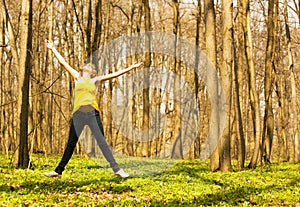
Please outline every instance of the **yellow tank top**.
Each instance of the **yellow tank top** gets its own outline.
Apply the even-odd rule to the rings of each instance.
[[[90,105],[100,112],[96,97],[96,88],[95,84],[90,82],[91,79],[89,78],[83,78],[82,80],[84,81],[77,83],[76,82],[75,89],[74,100],[74,104],[73,113],[78,110],[81,106],[88,105]]]

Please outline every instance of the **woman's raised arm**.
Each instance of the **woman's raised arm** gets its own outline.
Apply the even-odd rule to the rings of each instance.
[[[45,44],[47,48],[51,49],[51,50],[54,54],[58,60],[71,75],[74,79],[77,79],[79,75],[79,72],[70,66],[60,54],[56,49],[53,44],[53,42],[46,40],[45,39]]]
[[[102,76],[98,76],[93,78],[94,82],[100,82],[112,79],[124,74],[132,70],[132,69],[140,67],[142,64],[143,66],[143,62],[138,63],[134,64],[127,68],[107,75]]]

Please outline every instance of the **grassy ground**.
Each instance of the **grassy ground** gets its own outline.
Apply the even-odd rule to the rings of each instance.
[[[53,154],[47,161],[42,155],[32,155],[34,170],[12,168],[5,155],[0,155],[0,206],[300,206],[300,165],[288,163],[277,163],[255,169],[229,173],[209,173],[209,163],[202,161],[182,161],[172,164],[165,160],[145,160],[118,158],[119,163],[134,175],[130,178],[124,179],[114,176],[104,160],[95,160],[78,156],[73,157],[61,179],[52,179],[44,177],[43,172],[52,171],[61,157]],[[165,168],[161,168],[161,163],[168,163]],[[159,166],[157,173],[154,173],[155,165]]]

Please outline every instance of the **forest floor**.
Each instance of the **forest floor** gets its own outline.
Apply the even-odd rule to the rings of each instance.
[[[0,206],[296,206],[300,206],[300,165],[289,163],[276,163],[258,167],[254,170],[245,170],[228,173],[217,172],[213,173],[209,171],[209,161],[185,160],[174,163],[164,160],[142,160],[117,157],[118,161],[124,169],[128,171],[133,175],[125,180],[115,176],[103,158],[97,160],[77,155],[73,156],[61,178],[48,178],[43,175],[44,172],[52,171],[60,159],[60,155],[50,155],[46,158],[40,154],[31,156],[34,169],[17,169],[11,167],[10,159],[6,155],[0,154]],[[160,163],[164,163],[164,170]]]

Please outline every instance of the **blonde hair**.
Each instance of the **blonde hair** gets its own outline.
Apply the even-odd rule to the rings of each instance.
[[[97,71],[95,65],[91,63],[87,63],[89,64],[86,64],[83,66],[79,68],[79,70],[81,76],[83,71],[88,71],[86,70],[91,71],[89,70],[93,71],[91,73],[91,77],[95,77],[97,75]]]

